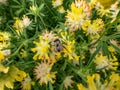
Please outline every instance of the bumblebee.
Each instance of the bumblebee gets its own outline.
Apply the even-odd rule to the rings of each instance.
[[[55,39],[54,42],[54,51],[57,52],[61,52],[62,51],[62,47],[63,47],[59,39]]]

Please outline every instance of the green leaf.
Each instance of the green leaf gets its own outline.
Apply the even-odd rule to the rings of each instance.
[[[25,9],[23,8],[22,8],[18,10],[16,12],[17,16],[18,15]]]
[[[44,4],[41,4],[39,8],[40,12],[43,8],[44,6]]]
[[[53,87],[50,81],[49,83],[49,90],[53,90]]]
[[[59,90],[63,90],[63,82],[60,86]]]
[[[103,54],[108,55],[109,54],[108,47],[107,43],[103,42],[105,43],[102,43],[102,48]]]
[[[94,57],[98,54],[101,48],[101,43],[102,45],[101,41],[100,44],[99,42],[95,52],[92,54],[87,64],[89,67],[91,65],[93,61],[92,61]]]
[[[61,68],[63,72],[66,68],[67,64],[67,60],[65,60],[65,61],[62,67]]]
[[[18,0],[13,0],[14,2],[20,5],[21,5],[20,2],[16,1]]]

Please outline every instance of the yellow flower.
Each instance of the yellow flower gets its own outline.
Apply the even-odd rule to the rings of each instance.
[[[105,16],[109,16],[110,12],[111,13],[109,9],[104,9],[104,7],[100,5],[98,9],[97,10],[97,11],[101,18],[102,17],[105,15]]]
[[[14,82],[16,81],[22,81],[23,78],[26,77],[25,74],[23,76],[23,71],[20,70],[14,66],[10,66],[9,69],[10,70],[6,73],[1,73],[0,76],[0,90],[4,90],[4,87],[6,87],[10,89],[13,89],[14,87]],[[24,73],[25,73],[25,72],[24,71]],[[19,77],[19,80],[18,79]]]
[[[81,27],[83,23],[86,16],[86,15],[83,11],[83,7],[76,7],[76,6],[73,2],[71,5],[71,11],[69,10],[67,10],[66,21],[66,23],[69,27],[71,31],[75,31],[76,30],[81,29]]]
[[[63,83],[66,89],[68,89],[68,87],[72,87],[72,84],[75,82],[70,78],[73,78],[73,76],[66,76],[65,81],[64,79]]]
[[[33,6],[30,6],[30,10],[34,12],[38,11],[37,10],[37,7]]]
[[[62,52],[64,53],[64,57],[67,57],[69,61],[71,61],[75,64],[79,64],[79,56],[74,52],[76,51],[75,48],[75,42],[74,33],[73,32],[69,32],[71,33],[64,31],[66,32],[62,32],[61,30],[60,34],[61,34],[62,41],[64,44],[63,43],[63,48]]]
[[[23,71],[19,71],[18,76],[17,76],[14,78],[18,81],[22,81],[25,76],[26,78],[26,73]]]
[[[110,63],[109,61],[109,68],[113,70],[117,70],[119,64],[117,58],[113,55],[112,54],[112,58],[109,59]]]
[[[43,32],[42,37],[43,35],[43,39],[47,39],[49,41],[47,42],[52,42],[58,38],[58,36],[51,31],[50,33],[48,30],[45,30],[45,32]]]
[[[40,11],[41,11],[42,7],[40,10],[39,8],[37,5],[32,5],[31,7],[30,5],[30,10],[33,15],[37,15],[38,16]],[[44,5],[43,3],[42,5]]]
[[[103,56],[101,53],[101,55],[97,55],[95,58],[94,62],[95,62],[97,66],[96,65],[96,69],[101,69],[106,70],[104,69],[111,70],[109,69],[113,70],[116,70],[118,66],[117,58],[113,55],[111,56],[113,57],[108,58],[107,56]]]
[[[99,77],[95,77],[100,75],[96,74],[93,74],[92,76],[87,76],[87,80],[88,88],[85,87],[81,84],[77,84],[78,90],[96,90],[99,89],[95,86],[97,86],[96,83],[99,85],[96,81],[96,80],[99,81]],[[101,90],[100,87],[99,90]]]
[[[54,81],[56,78],[56,74],[55,76],[56,72],[50,72],[52,68],[52,65],[54,64],[44,63],[46,62],[42,62],[37,65],[39,66],[36,66],[34,70],[37,81],[39,78],[39,81],[40,85],[45,84],[46,84],[47,86],[48,82],[54,83],[56,81]]]
[[[39,35],[39,41],[38,42],[34,41],[33,43],[37,46],[35,48],[31,48],[31,51],[36,52],[36,53],[33,57],[34,60],[40,59],[39,60],[41,59],[47,61],[49,63],[55,63],[57,59],[58,60],[61,56],[61,52],[57,52],[55,51],[56,47],[56,42],[54,41],[58,39],[58,40],[62,39],[60,38],[54,33],[52,31],[50,32],[46,30],[45,29],[45,33],[44,31],[40,37]],[[61,47],[62,47],[62,46],[60,43]]]
[[[87,88],[86,88],[81,84],[77,84],[78,90],[87,90]]]
[[[90,3],[91,7],[94,8],[96,7],[94,6],[98,3],[97,0],[91,0]]]
[[[28,27],[29,26],[31,22],[29,18],[25,15],[23,15],[22,20],[18,18],[15,18],[16,20],[13,26],[16,30],[17,34],[20,36],[22,33],[24,28]]]
[[[82,27],[83,29],[87,34],[88,35],[89,34],[94,35],[99,33],[103,31],[104,30],[104,26],[105,26],[102,20],[103,19],[97,19],[93,21],[91,25],[91,21],[90,20],[86,20]]]
[[[3,59],[4,61],[5,56],[3,54],[1,50],[0,53],[0,63]]]
[[[112,53],[115,53],[116,51],[112,46],[108,46],[108,50]]]
[[[87,0],[75,0],[75,3],[76,7],[83,7],[83,11],[86,15],[86,18],[89,18],[92,14],[92,6],[87,2],[85,1]]]
[[[94,74],[91,76],[87,76],[87,83],[88,87],[86,87],[81,84],[77,84],[78,90],[99,90],[97,89],[102,90],[120,90],[120,86],[118,85],[120,80],[120,76],[118,74],[114,73],[112,73],[112,74],[109,78],[109,80],[104,80],[102,83],[100,79],[101,79],[101,78],[99,74]]]
[[[10,40],[10,38],[11,34],[8,32],[0,32],[0,36],[2,36],[0,38],[4,37],[3,38],[3,40],[7,40],[6,41]]]
[[[11,34],[7,32],[0,32],[0,50],[4,48],[7,48],[10,44],[10,38]]]
[[[22,58],[26,58],[27,56],[27,52],[23,49],[22,48],[20,53],[22,57]]]
[[[108,0],[104,1],[100,0],[96,0],[98,1],[96,6],[98,6],[96,8],[98,13],[100,16],[101,17],[105,16],[104,15],[113,19],[111,22],[113,22],[116,18],[119,12],[119,8],[117,7],[119,7],[118,3],[120,2],[116,0]]]
[[[54,8],[55,8],[62,5],[63,4],[63,0],[52,0],[52,4]]]
[[[55,74],[58,72],[52,72],[47,74],[46,75],[47,80],[51,82],[53,84],[55,82],[56,76]]]
[[[16,30],[23,30],[23,26],[24,27],[22,22],[23,21],[17,18],[16,19],[16,20],[13,26]]]
[[[67,24],[70,30],[70,31],[74,31],[80,29],[81,29],[81,28],[83,24],[86,19],[90,19],[89,18],[91,15],[91,6],[84,0],[75,0],[75,3],[72,3],[70,9],[72,10],[67,10],[66,20],[66,24]]]
[[[8,60],[7,56],[8,57],[11,53],[11,50],[7,49],[5,50],[0,51],[0,61],[4,60]]]
[[[23,25],[22,20],[21,20],[17,18],[16,19],[16,20],[13,26],[16,30],[17,34],[20,36],[22,34],[24,26]]]
[[[39,36],[39,42],[34,41],[34,43],[36,46],[37,47],[30,49],[34,52],[38,52],[34,55],[33,59],[35,60],[40,59],[49,59],[49,58],[48,54],[50,50],[49,51],[50,47],[49,42],[48,43],[48,38],[45,38],[44,40],[43,36]]]
[[[67,40],[65,43],[67,43],[63,46],[66,48],[63,49],[64,55],[64,56],[69,58],[70,61],[73,61],[74,64],[79,64],[79,56],[76,55],[75,50],[75,45],[74,47],[75,41],[74,40],[72,41]]]

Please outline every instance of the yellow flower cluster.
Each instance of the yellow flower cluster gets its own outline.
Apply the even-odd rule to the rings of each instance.
[[[75,42],[74,37],[74,33],[62,32],[61,33],[62,41],[64,42],[63,47],[63,49],[64,57],[68,57],[68,60],[73,62],[75,64],[79,64],[79,57],[76,53],[75,50],[76,52],[75,47]]]
[[[25,72],[20,70],[14,66],[9,67],[11,68],[6,68],[5,72],[4,70],[5,73],[1,73],[0,76],[0,90],[4,90],[4,86],[5,87],[12,89],[13,89],[14,85],[14,82],[17,81],[21,82],[22,81],[25,76],[26,78],[26,73]],[[1,66],[0,65],[0,67],[1,67]],[[6,72],[7,72],[7,73],[6,74]]]
[[[117,58],[113,55],[111,58],[106,57],[108,56],[103,56],[101,53],[101,55],[97,55],[95,58],[94,62],[95,62],[97,66],[96,65],[96,69],[100,70],[101,68],[104,72],[104,70],[116,70],[118,66]]]
[[[66,58],[67,56],[70,61],[73,61],[74,64],[79,64],[79,56],[76,55],[75,50],[75,45],[74,47],[75,41],[74,40],[72,41],[67,41],[65,46],[64,44],[64,48],[65,47],[63,51],[64,53],[64,55]]]
[[[87,34],[88,35],[89,34],[93,36],[97,34],[97,35],[104,30],[105,26],[102,20],[103,19],[96,19],[95,21],[94,19],[91,25],[91,20],[86,20],[83,25],[82,27],[83,29]]]
[[[119,1],[117,0],[105,0],[107,1],[99,0],[92,0],[91,3],[92,5],[94,2],[94,7],[95,5],[94,9],[95,7],[97,11],[100,16],[101,17],[105,16],[109,17],[113,19],[111,22],[112,22],[116,19],[118,12],[119,14],[119,9],[118,5]]]
[[[103,84],[101,81],[101,78],[99,74],[94,74],[91,76],[87,76],[87,83],[88,87],[85,87],[81,84],[77,84],[78,88],[78,90],[99,90],[97,89],[102,90],[120,90],[120,85],[119,87],[120,83],[119,80],[120,82],[120,78],[119,74],[113,73],[112,74],[109,78],[109,80],[104,80]]]
[[[77,0],[79,1],[76,0],[76,2],[71,4],[71,8],[70,6],[71,10],[67,10],[66,20],[66,24],[67,24],[70,30],[70,31],[74,31],[82,28],[82,26],[84,22],[91,14],[91,8],[89,4],[83,0]]]
[[[23,33],[24,28],[28,27],[29,26],[31,22],[29,18],[27,17],[29,16],[23,15],[22,20],[18,18],[15,18],[16,20],[13,26],[16,30],[17,34],[20,35]]]
[[[56,44],[55,46],[56,42],[53,41],[57,40],[58,36],[57,37],[55,33],[54,35],[52,32],[45,31],[44,33],[43,31],[43,34],[39,36],[39,42],[34,41],[33,43],[37,46],[35,48],[31,48],[31,50],[34,52],[38,52],[34,55],[33,59],[36,60],[44,60],[49,62],[50,63],[55,63],[56,62],[56,58],[60,58],[61,56],[61,52],[56,52],[55,48],[56,50]]]

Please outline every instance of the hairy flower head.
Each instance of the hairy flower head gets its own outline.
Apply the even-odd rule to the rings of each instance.
[[[67,10],[66,21],[66,23],[72,32],[73,31],[80,29],[83,23],[86,16],[84,12],[83,11],[83,7],[77,7],[74,2],[73,4],[72,2],[71,6],[71,10]]]
[[[24,28],[28,27],[32,21],[29,21],[31,20],[27,17],[29,16],[23,15],[22,20],[22,21]]]
[[[46,30],[45,33],[44,31],[42,35],[45,40],[47,37],[48,41],[49,42],[53,42],[54,40],[58,38],[58,36],[54,33],[52,31],[50,32]]]
[[[63,0],[52,0],[52,4],[54,8],[55,8],[62,5],[63,4]]]
[[[72,85],[74,82],[72,79],[73,76],[66,76],[65,81],[64,79],[63,83],[66,89],[68,89],[68,87],[72,87]]]
[[[99,33],[103,31],[104,30],[104,26],[105,26],[102,20],[103,19],[98,19],[94,20],[91,24],[91,21],[90,20],[86,20],[82,27],[83,29],[87,34],[88,35],[89,34],[94,35]]]
[[[29,18],[25,15],[23,15],[22,19],[16,18],[15,17],[15,22],[13,26],[15,29],[18,35],[21,35],[24,29],[25,28],[29,26],[31,22]]]
[[[33,59],[35,60],[40,59],[49,59],[49,56],[48,56],[50,49],[49,51],[50,47],[49,43],[48,38],[45,38],[44,40],[43,36],[39,36],[39,42],[34,41],[34,44],[37,46],[35,48],[31,48],[31,50],[34,52],[38,52],[34,55]]]
[[[97,66],[96,65],[96,69],[101,69],[106,70],[104,69],[109,70],[111,69],[112,70],[116,70],[118,66],[117,58],[113,55],[113,56],[109,58],[107,56],[103,56],[101,53],[101,55],[97,55],[94,61],[95,62]]]
[[[83,7],[83,11],[86,15],[87,19],[88,18],[91,16],[92,12],[91,13],[92,9],[91,5],[87,2],[85,1],[87,0],[75,0],[75,3],[76,7]]]
[[[54,64],[44,63],[46,62],[42,62],[37,65],[39,66],[36,66],[34,70],[37,81],[38,79],[41,86],[43,84],[48,84],[48,82],[54,83],[56,78],[56,74],[55,76],[56,72],[51,72],[52,66]]]

